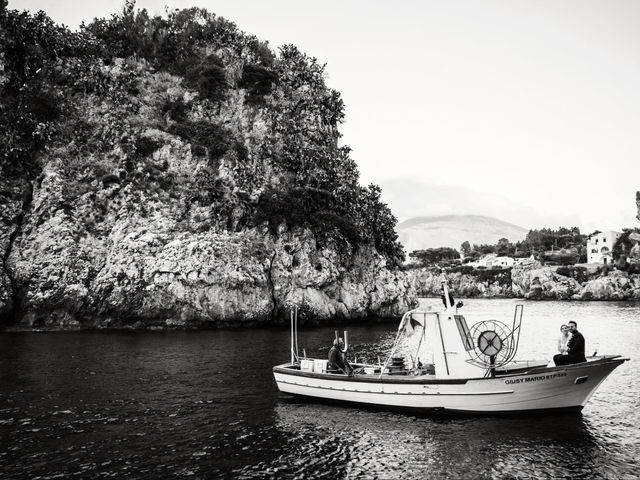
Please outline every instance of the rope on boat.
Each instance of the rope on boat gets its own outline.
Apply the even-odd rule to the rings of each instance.
[[[409,311],[404,314],[402,318],[390,353],[382,368],[381,369],[379,378],[381,378],[384,372],[392,358],[399,345],[399,341],[401,337],[403,329],[406,323],[407,318],[409,318],[415,312],[419,311],[419,309],[415,309]]]

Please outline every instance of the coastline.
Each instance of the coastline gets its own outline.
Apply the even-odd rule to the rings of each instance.
[[[542,265],[535,260],[509,269],[479,271],[472,273],[442,273],[434,269],[423,268],[407,271],[409,280],[419,297],[440,296],[442,276],[446,278],[450,290],[455,297],[480,298],[519,298],[531,300],[605,301],[640,301],[640,275],[627,273],[619,270],[597,269],[586,270],[585,274],[576,278],[558,273],[559,267]]]

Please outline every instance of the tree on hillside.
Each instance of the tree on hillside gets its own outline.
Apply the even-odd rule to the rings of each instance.
[[[474,258],[479,258],[485,255],[495,253],[496,249],[496,245],[482,244],[477,245],[475,243],[472,248],[471,256]]]
[[[621,236],[616,241],[612,249],[612,255],[614,264],[617,269],[630,272],[631,273],[636,273],[637,265],[632,265],[626,260],[633,247],[635,242],[630,237],[631,235],[640,233],[640,229],[636,228],[624,228]],[[633,268],[633,272],[629,270]]]
[[[359,187],[360,192],[355,212],[359,221],[363,238],[374,245],[378,252],[382,253],[388,257],[393,264],[400,265],[404,260],[404,249],[402,245],[398,240],[398,236],[395,229],[397,220],[387,205],[382,201],[381,197],[382,189],[377,185],[371,184],[365,188]]]
[[[59,142],[66,144],[70,141],[69,132],[75,137],[76,129],[68,126],[77,118],[75,114],[79,98],[95,93],[101,95],[112,89],[117,81],[103,72],[104,61],[101,57],[104,45],[90,32],[82,28],[77,32],[72,32],[64,26],[57,25],[42,11],[33,14],[7,9],[6,1],[0,3],[0,125],[7,128],[0,129],[0,167],[6,175],[24,172],[34,176],[38,169],[38,152]]]
[[[506,256],[510,254],[511,249],[512,245],[507,238],[500,238],[497,243],[495,247],[495,253],[500,256]]]
[[[439,247],[413,251],[408,256],[422,266],[429,266],[443,263],[448,264],[452,260],[456,260],[460,258],[460,255],[458,251],[449,247]]]
[[[561,249],[569,249],[574,248],[579,251],[580,258],[582,255],[582,251],[586,246],[586,240],[587,236],[581,234],[578,227],[573,227],[569,228],[561,227],[557,230],[546,228],[538,230],[530,230],[527,235],[524,241],[517,244],[519,251],[523,250],[530,254],[535,254],[540,257],[545,251],[553,251]]]

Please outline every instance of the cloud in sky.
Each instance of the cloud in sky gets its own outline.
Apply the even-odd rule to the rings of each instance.
[[[235,22],[239,28],[269,42],[274,47],[291,42],[326,65],[328,85],[342,93],[346,106],[346,124],[342,126],[343,143],[350,146],[364,183],[385,184],[394,179],[407,178],[432,186],[475,193],[486,199],[494,195],[504,198],[505,202],[484,202],[501,219],[512,221],[514,216],[533,226],[553,226],[567,219],[586,231],[636,226],[635,192],[640,189],[640,89],[640,1],[626,0],[611,2],[590,0],[546,1],[386,1],[364,0],[309,2],[294,0],[138,0],[137,6],[158,14],[169,8],[201,7]],[[95,17],[108,17],[125,3],[114,0],[78,3],[74,0],[10,0],[9,8],[44,10],[55,20],[74,27]],[[419,195],[428,195],[421,203],[441,206],[442,213],[449,213],[456,200],[442,196],[437,202],[423,190]]]

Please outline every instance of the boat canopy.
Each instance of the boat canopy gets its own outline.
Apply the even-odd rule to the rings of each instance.
[[[444,312],[417,309],[405,313],[400,323],[396,337],[389,356],[381,372],[386,372],[394,357],[402,356],[411,360],[413,370],[422,367],[431,368],[437,379],[456,379],[489,376],[495,373],[496,368],[505,366],[512,361],[517,351],[522,315],[522,305],[516,305],[513,325],[510,329],[504,324],[496,320],[482,321],[469,328],[464,316],[458,313],[455,307],[449,305]]]

